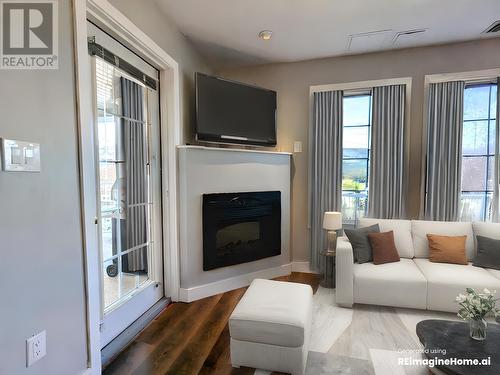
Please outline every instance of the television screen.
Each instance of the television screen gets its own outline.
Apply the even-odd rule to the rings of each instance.
[[[198,140],[229,143],[249,144],[267,146],[276,146],[276,92],[274,91],[239,83],[216,77],[209,76],[201,73],[196,73],[195,77],[196,87],[196,135]]]

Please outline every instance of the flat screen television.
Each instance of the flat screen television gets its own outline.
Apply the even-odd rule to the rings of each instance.
[[[196,97],[196,138],[200,141],[257,145],[264,146],[276,146],[276,92],[274,91],[199,73],[195,73]]]

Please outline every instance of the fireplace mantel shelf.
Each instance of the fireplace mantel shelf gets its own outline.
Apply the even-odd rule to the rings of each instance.
[[[179,149],[194,149],[211,151],[226,152],[226,151],[233,152],[256,153],[270,154],[285,155],[291,156],[293,154],[289,152],[270,151],[262,150],[247,149],[218,147],[212,147],[196,145],[180,145],[176,147]]]

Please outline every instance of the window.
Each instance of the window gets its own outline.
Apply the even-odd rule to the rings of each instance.
[[[144,287],[149,279],[148,265],[150,250],[152,243],[150,228],[153,222],[151,215],[152,199],[147,161],[140,156],[146,155],[143,150],[149,150],[148,137],[148,128],[145,121],[140,121],[138,117],[130,124],[123,121],[126,117],[122,114],[126,104],[121,95],[121,82],[122,72],[104,60],[96,57],[95,62],[96,98],[96,122],[98,154],[98,173],[100,212],[100,234],[102,262],[102,280],[104,311],[106,313],[117,307],[134,291]],[[142,104],[144,113],[147,113],[147,95],[145,89],[136,98],[137,102]],[[126,189],[136,189],[132,195]],[[132,126],[138,129],[135,133],[130,130]],[[131,145],[132,139],[138,147]],[[129,172],[133,165],[134,171]]]
[[[460,207],[460,219],[464,221],[490,221],[492,212],[491,206],[493,191],[495,148],[497,85],[493,84],[468,85],[464,92],[464,115],[462,149],[462,189]]]
[[[346,95],[343,99],[343,133],[342,174],[342,213],[344,226],[349,227],[356,226],[359,218],[365,216],[367,208],[368,196],[369,163],[371,136],[371,94],[364,94],[362,95]]]

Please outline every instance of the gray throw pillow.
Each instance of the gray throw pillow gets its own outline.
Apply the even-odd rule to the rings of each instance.
[[[500,240],[498,240],[478,235],[476,236],[477,242],[477,254],[473,261],[473,265],[475,266],[500,270]]]
[[[379,225],[377,224],[371,226],[355,229],[343,229],[350,242],[352,246],[353,250],[354,261],[357,263],[364,263],[373,261],[373,254],[371,245],[368,236],[369,233],[380,233]]]

